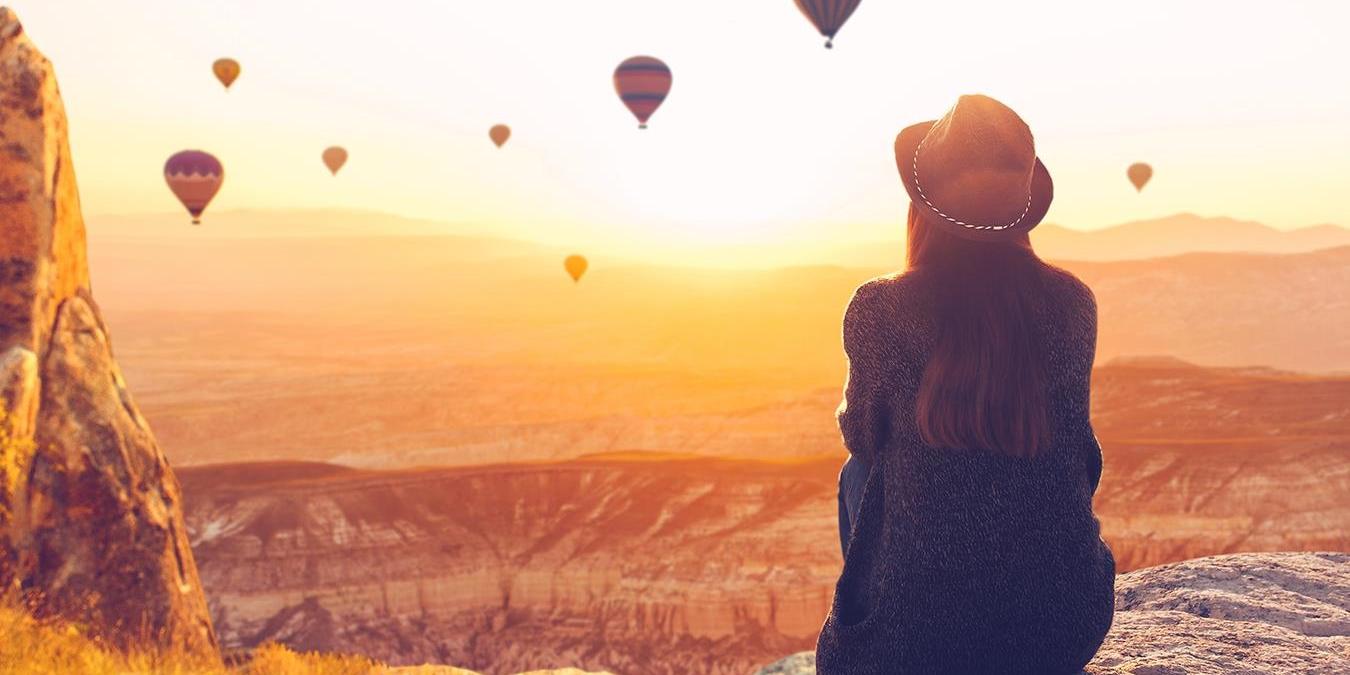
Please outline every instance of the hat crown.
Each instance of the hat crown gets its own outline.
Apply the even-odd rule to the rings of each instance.
[[[909,162],[897,156],[899,164],[911,163],[916,185],[930,208],[946,219],[998,229],[1015,226],[1029,209],[1032,179],[1037,161],[1033,136],[1027,124],[1011,109],[995,99],[981,95],[962,95],[951,109],[929,129]]]

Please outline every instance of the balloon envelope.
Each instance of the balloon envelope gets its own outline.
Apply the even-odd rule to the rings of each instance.
[[[224,85],[227,90],[239,75],[241,68],[236,60],[228,58],[223,58],[216,60],[213,64],[213,71],[220,82]]]
[[[200,216],[221,187],[224,176],[223,166],[215,157],[208,153],[197,150],[186,150],[175,154],[168,159],[164,167],[165,180],[171,190],[192,216],[194,224],[200,224]]]
[[[574,282],[579,282],[580,278],[584,275],[588,267],[588,262],[586,258],[580,255],[571,255],[566,258],[564,262],[564,267],[569,275],[573,278]]]
[[[1146,163],[1135,163],[1130,166],[1127,171],[1128,178],[1138,191],[1142,191],[1143,187],[1149,182],[1153,173],[1152,167]]]
[[[347,151],[343,148],[339,146],[332,146],[324,150],[322,157],[324,163],[335,176],[337,173],[347,161],[348,155]]]
[[[673,79],[671,70],[665,63],[653,57],[645,56],[636,56],[623,61],[617,68],[613,75],[615,89],[622,101],[640,122],[640,128],[646,128],[647,121],[663,102],[670,91]]]
[[[795,0],[797,7],[827,40],[824,47],[832,48],[832,41],[836,34],[857,8],[862,0]]]
[[[512,134],[510,129],[507,125],[499,124],[491,127],[489,134],[490,138],[498,148],[502,147]]]

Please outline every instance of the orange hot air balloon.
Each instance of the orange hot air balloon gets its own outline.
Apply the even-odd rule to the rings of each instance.
[[[569,275],[573,278],[574,282],[579,282],[580,278],[584,275],[588,267],[588,262],[586,258],[580,255],[573,254],[567,257],[564,262],[564,267]]]
[[[222,186],[224,175],[223,166],[215,157],[208,153],[196,150],[186,150],[175,154],[168,159],[164,168],[164,176],[169,187],[192,216],[193,225],[200,225],[200,217],[207,206]]]
[[[331,146],[324,150],[322,154],[323,163],[329,168],[334,177],[346,162],[348,157],[348,153],[343,147],[337,146]]]
[[[1136,187],[1137,191],[1142,191],[1143,187],[1149,182],[1153,174],[1153,169],[1148,163],[1134,163],[1128,168],[1127,173],[1130,182]]]
[[[498,148],[501,148],[510,137],[511,133],[509,126],[503,124],[499,124],[491,127],[489,134],[490,138]]]
[[[821,34],[827,38],[825,46],[828,50],[833,48],[832,40],[839,30],[857,8],[862,0],[795,0],[797,7],[808,18]]]
[[[230,58],[221,58],[214,62],[212,68],[218,80],[223,84],[227,91],[240,74],[241,68],[238,62]]]
[[[664,62],[653,57],[643,56],[635,56],[624,61],[618,66],[613,75],[614,86],[622,101],[639,121],[639,128],[643,129],[647,128],[647,121],[663,102],[670,91],[673,79],[672,72]]]

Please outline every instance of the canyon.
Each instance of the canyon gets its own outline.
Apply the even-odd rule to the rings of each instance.
[[[839,324],[851,290],[884,269],[822,266],[765,270],[695,270],[595,260],[582,284],[572,284],[548,249],[509,241],[467,237],[220,238],[91,237],[91,257],[103,311],[117,340],[119,364],[171,459],[177,465],[241,461],[304,460],[377,468],[550,460],[633,448],[740,457],[809,457],[838,451],[830,413],[845,373]],[[1198,253],[1152,260],[1064,263],[1095,289],[1100,310],[1099,365],[1121,356],[1163,353],[1208,366],[1261,366],[1318,373],[1350,371],[1350,295],[1350,246],[1296,254]]]
[[[556,461],[451,467],[374,470],[304,462],[242,463],[182,468],[187,524],[222,644],[241,649],[272,639],[303,649],[354,650],[396,663],[451,662],[491,674],[564,663],[619,673],[741,673],[810,646],[828,608],[840,562],[835,521],[835,479],[842,454],[792,459],[738,459],[632,450]],[[1202,367],[1168,358],[1134,358],[1107,364],[1094,373],[1094,414],[1106,461],[1096,508],[1122,571],[1212,554],[1244,551],[1350,550],[1350,377],[1301,375],[1263,369]],[[823,391],[811,408],[828,411],[829,399]]]

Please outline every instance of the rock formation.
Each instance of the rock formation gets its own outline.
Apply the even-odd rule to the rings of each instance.
[[[51,65],[27,38],[14,12],[0,7],[0,395],[5,399],[7,433],[12,437],[0,457],[0,585],[21,592],[40,614],[62,614],[118,645],[170,648],[208,661],[219,659],[215,638],[184,527],[177,480],[127,389],[111,351],[108,333],[90,291],[84,227],[68,143],[65,113]]]
[[[382,472],[315,464],[283,463],[186,468],[181,470],[193,543],[223,645],[233,649],[276,640],[296,649],[358,652],[394,665],[449,663],[495,675],[563,665],[616,673],[742,675],[779,655],[811,647],[830,601],[829,579],[838,573],[839,555],[835,523],[818,505],[832,499],[837,461],[774,463],[709,459],[606,457],[574,462]]]
[[[1138,571],[1118,577],[1116,588],[1116,618],[1110,634],[1086,673],[1090,675],[1227,675],[1233,673],[1261,673],[1267,675],[1333,675],[1346,672],[1350,657],[1350,553],[1261,553],[1207,557]],[[805,651],[761,669],[757,675],[815,675],[814,655]]]

